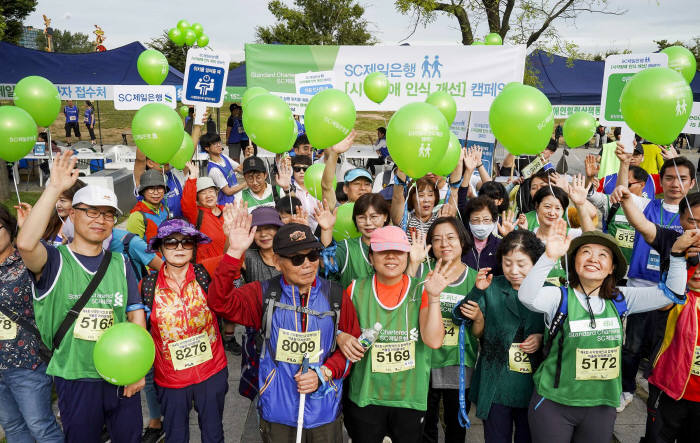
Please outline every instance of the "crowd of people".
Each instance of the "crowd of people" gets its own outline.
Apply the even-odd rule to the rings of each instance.
[[[611,442],[617,412],[628,406],[636,389],[640,361],[649,384],[646,442],[691,442],[700,430],[700,359],[699,310],[700,193],[694,193],[696,167],[672,148],[660,147],[664,162],[657,170],[644,169],[643,139],[630,150],[612,145],[619,171],[599,179],[600,155],[587,156],[585,174],[572,177],[556,173],[547,161],[558,145],[552,142],[542,154],[543,168],[523,174],[526,164],[509,155],[494,172],[483,167],[481,149],[463,149],[456,168],[447,178],[429,174],[414,181],[392,163],[380,127],[376,147],[380,157],[365,168],[348,165],[341,157],[353,144],[355,133],[329,149],[315,150],[301,127],[292,151],[265,162],[243,130],[240,106],[232,105],[224,141],[214,132],[200,136],[195,123],[192,137],[209,156],[206,167],[190,162],[182,171],[155,163],[138,151],[134,168],[134,192],[139,202],[124,215],[113,190],[81,183],[71,150],[55,157],[46,189],[33,207],[24,202],[16,207],[17,218],[0,205],[0,422],[8,442],[126,442],[189,442],[189,415],[194,406],[203,442],[223,442],[229,371],[241,371],[239,393],[256,403],[263,442],[293,442],[301,425],[305,442],[341,442],[345,431],[354,442],[436,442],[442,420],[446,442],[464,442],[469,433],[471,407],[483,422],[486,442]],[[148,329],[155,345],[155,362],[143,379],[125,387],[103,381],[92,360],[96,341],[113,323],[130,322]],[[352,221],[360,236],[352,238],[336,230],[338,205],[353,202]],[[308,167],[323,162],[322,199],[316,199],[303,184]],[[226,352],[241,355],[241,368],[229,367]],[[58,395],[59,421],[52,410],[52,390]],[[74,120],[78,110],[69,103],[64,112]],[[237,324],[243,331],[240,344],[235,337]],[[125,216],[125,229],[116,228],[120,216]],[[146,397],[147,411],[142,411],[141,394]]]

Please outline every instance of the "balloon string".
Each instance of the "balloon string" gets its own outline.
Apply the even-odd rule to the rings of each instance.
[[[685,201],[688,207],[688,210],[692,218],[695,225],[695,228],[698,229],[698,225],[687,197],[687,193],[685,193],[684,196]],[[682,190],[683,188],[683,183],[680,176],[675,159],[676,158],[673,158],[674,168],[681,187]]]
[[[166,192],[164,194],[164,207],[167,208],[168,206],[167,185],[167,181],[165,173],[165,165],[163,165],[161,169],[162,174],[163,178],[163,181],[166,185],[165,190],[166,188]]]
[[[48,147],[47,145],[49,156],[49,167],[50,169],[53,165],[52,166],[53,161],[52,150],[51,136],[50,127],[46,127],[47,133],[47,141]]]
[[[17,182],[17,178],[15,177],[13,177],[13,181],[16,193],[18,204],[21,210],[21,201],[18,189]]]

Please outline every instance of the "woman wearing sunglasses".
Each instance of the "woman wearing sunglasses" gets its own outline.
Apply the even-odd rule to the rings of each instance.
[[[309,193],[305,186],[304,181],[305,171],[311,166],[312,162],[311,157],[307,155],[297,155],[291,159],[294,188],[294,195],[300,200],[302,208],[308,215],[308,222],[312,232],[315,232],[318,224],[314,216],[316,208],[319,206],[319,201]]]
[[[193,404],[199,415],[199,424],[203,442],[220,442],[224,440],[222,420],[225,394],[228,390],[228,380],[227,361],[216,316],[207,306],[207,296],[209,276],[202,265],[191,263],[196,245],[210,243],[210,239],[183,219],[170,219],[160,224],[157,235],[149,241],[149,251],[159,251],[165,261],[159,272],[142,280],[141,290],[145,305],[151,305],[150,330],[155,344],[156,354],[154,365],[155,382],[164,417],[165,441],[189,441],[189,414]]]

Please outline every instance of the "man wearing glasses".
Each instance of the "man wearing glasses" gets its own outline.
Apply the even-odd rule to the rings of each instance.
[[[104,240],[111,235],[119,211],[116,196],[113,191],[97,186],[86,186],[74,194],[70,216],[75,226],[75,236],[69,244],[55,247],[40,241],[62,192],[70,188],[77,180],[76,158],[68,151],[54,159],[51,180],[27,218],[17,237],[17,247],[24,262],[35,278],[34,307],[37,325],[43,340],[54,351],[46,373],[54,377],[63,427],[67,442],[99,441],[103,426],[106,422],[113,441],[138,442],[141,436],[142,412],[139,392],[145,385],[144,379],[127,386],[115,386],[103,380],[95,368],[93,361],[93,349],[100,335],[115,323],[129,321],[145,327],[145,315],[133,269],[124,255],[116,253],[105,256],[102,246]],[[58,345],[54,344],[57,330],[97,272],[104,258],[107,265],[104,275],[84,307],[69,327]],[[109,321],[90,321],[96,319]]]
[[[274,207],[275,203],[281,196],[281,190],[289,192],[291,182],[292,168],[289,158],[285,158],[281,163],[278,174],[275,177],[277,185],[272,185],[267,182],[268,176],[266,164],[261,158],[253,156],[245,159],[242,166],[243,174],[247,187],[241,191],[236,195],[236,201],[241,200],[246,203],[249,211],[258,206],[269,206]]]
[[[341,402],[343,383],[350,366],[335,344],[336,329],[348,332],[355,337],[360,335],[359,323],[353,305],[348,296],[337,293],[341,304],[339,313],[333,309],[333,292],[341,289],[330,282],[317,276],[322,245],[314,236],[308,226],[292,223],[280,227],[273,239],[274,263],[283,275],[261,282],[257,280],[235,289],[233,282],[240,276],[241,258],[253,241],[255,231],[251,231],[251,220],[245,208],[228,206],[225,212],[229,248],[217,270],[208,293],[208,305],[225,319],[260,330],[265,328],[265,342],[259,365],[259,384],[260,396],[258,408],[261,416],[260,427],[263,442],[294,441],[298,415],[300,394],[307,394],[304,412],[303,440],[309,442],[342,442]],[[280,294],[273,308],[263,306],[263,300],[271,285],[278,285]],[[304,355],[307,350],[311,369],[304,374],[300,368]]]

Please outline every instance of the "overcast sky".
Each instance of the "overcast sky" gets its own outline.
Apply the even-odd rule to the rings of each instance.
[[[244,44],[255,42],[255,26],[272,24],[274,19],[267,9],[267,0],[109,0],[96,3],[87,3],[83,0],[39,0],[37,10],[26,19],[25,24],[43,28],[42,13],[52,19],[53,28],[91,34],[96,23],[102,27],[107,38],[105,46],[110,49],[138,40],[145,43],[167,28],[174,27],[180,18],[202,23],[213,48],[230,53],[232,61],[242,60],[244,56]],[[584,52],[597,53],[612,49],[630,49],[637,52],[656,50],[653,41],[662,39],[687,41],[694,37],[700,37],[698,22],[700,15],[700,0],[609,0],[609,7],[629,10],[624,16],[597,14],[582,14],[575,24],[560,26],[562,37],[579,45]],[[382,44],[391,45],[403,40],[412,30],[412,18],[395,12],[393,0],[359,0],[366,10],[365,15],[370,24],[370,30]],[[425,28],[421,28],[407,41],[412,45],[456,45],[461,39],[455,18],[443,16]],[[475,35],[482,37],[489,31],[484,21],[478,25]]]

